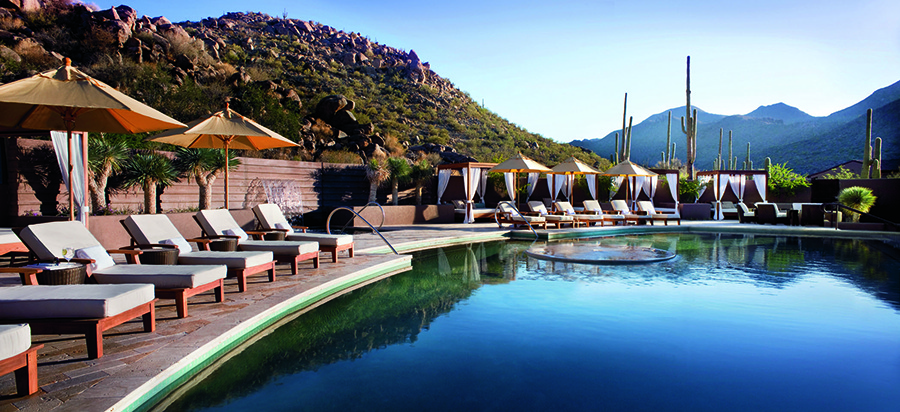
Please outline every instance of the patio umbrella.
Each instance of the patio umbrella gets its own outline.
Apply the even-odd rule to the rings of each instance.
[[[564,175],[589,174],[600,174],[601,172],[587,165],[574,157],[570,157],[569,159],[553,167],[548,174],[553,175]],[[569,185],[569,190],[568,197],[571,202],[573,191],[572,185]]]
[[[146,140],[160,142],[191,148],[205,148],[224,149],[226,161],[225,176],[225,209],[228,209],[229,176],[228,167],[228,148],[251,150],[258,150],[299,145],[271,130],[231,110],[226,102],[226,109],[188,123],[186,128],[175,129],[155,135]]]
[[[622,176],[626,177],[626,184],[628,183],[629,177],[644,176],[650,177],[658,175],[657,174],[631,162],[626,160],[621,162],[615,166],[601,173],[602,175],[611,176]],[[630,189],[626,186],[626,203],[628,200],[628,196]]]
[[[70,154],[72,151],[72,131],[119,133],[137,133],[157,131],[185,125],[91,77],[71,66],[71,60],[67,58],[64,66],[0,86],[0,127],[14,129],[49,130],[66,130]],[[71,179],[69,179],[69,202],[70,220],[74,220],[74,202],[72,196]],[[68,163],[70,176],[74,167],[71,154]]]
[[[526,157],[520,153],[514,157],[503,162],[489,169],[488,172],[519,173],[544,172],[550,172],[550,169],[531,159]],[[515,200],[515,179],[513,179],[510,196],[511,200]]]

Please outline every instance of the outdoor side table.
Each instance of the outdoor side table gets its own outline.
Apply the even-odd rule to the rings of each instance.
[[[138,257],[141,264],[160,265],[176,265],[179,252],[177,248],[149,248],[147,249],[140,249],[142,253]]]
[[[264,240],[267,240],[282,241],[286,239],[286,233],[282,231],[273,231],[271,232],[265,233],[263,236]]]
[[[209,249],[212,251],[225,251],[227,252],[236,251],[238,242],[237,239],[231,238],[221,238],[219,239],[213,239],[209,244]]]
[[[43,271],[35,275],[39,285],[55,285],[78,284],[84,284],[86,279],[86,267],[84,264],[68,262],[63,262],[59,263],[41,263],[28,265],[23,267],[39,269]],[[23,284],[26,284],[24,275],[21,275]]]

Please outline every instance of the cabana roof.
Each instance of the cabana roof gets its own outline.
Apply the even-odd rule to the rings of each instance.
[[[767,175],[768,173],[764,170],[713,170],[711,171],[705,171],[697,172],[697,176],[704,176],[727,175]]]
[[[436,166],[438,170],[445,169],[461,169],[470,168],[489,169],[497,165],[497,163],[491,163],[469,162],[464,162],[462,163],[444,164]]]

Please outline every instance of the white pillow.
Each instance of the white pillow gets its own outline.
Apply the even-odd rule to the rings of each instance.
[[[96,245],[90,247],[79,249],[75,251],[75,257],[83,259],[93,259],[94,263],[91,266],[92,271],[100,270],[116,265],[112,258],[101,245]]]
[[[223,232],[225,235],[234,236],[238,236],[239,238],[238,243],[242,242],[248,239],[249,237],[242,229],[238,227],[238,228],[224,230]]]
[[[191,252],[192,248],[190,244],[186,239],[180,237],[178,238],[166,239],[161,241],[160,244],[174,245],[178,247],[179,252],[180,256]]]
[[[278,222],[274,224],[274,226],[276,229],[287,230],[291,231],[292,229],[292,227],[282,222]]]

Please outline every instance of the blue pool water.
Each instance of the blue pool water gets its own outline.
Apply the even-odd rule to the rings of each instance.
[[[898,411],[900,404],[900,264],[894,251],[874,243],[849,240],[732,235],[638,235],[589,241],[599,246],[627,244],[676,251],[676,259],[655,264],[610,267],[545,261],[524,256],[528,243],[498,242],[417,253],[413,270],[353,292],[285,325],[238,354],[177,398],[160,407],[169,410],[364,411],[548,411]]]

